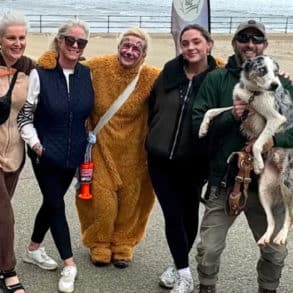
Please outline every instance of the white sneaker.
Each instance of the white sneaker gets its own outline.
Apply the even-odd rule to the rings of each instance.
[[[180,276],[176,283],[175,284],[174,288],[169,292],[172,293],[189,293],[193,292],[194,288],[193,281],[192,277],[186,277]]]
[[[165,288],[172,289],[174,286],[176,282],[179,278],[179,275],[177,270],[174,265],[173,266],[169,266],[163,273],[160,277],[159,280],[159,284],[160,286]]]
[[[23,261],[27,263],[35,264],[36,265],[43,269],[48,270],[55,270],[58,266],[57,262],[55,260],[48,256],[46,252],[44,247],[41,247],[37,249],[32,251],[31,252],[28,248],[25,255],[23,258]]]
[[[62,271],[61,273],[61,277],[59,280],[58,284],[58,288],[59,292],[64,292],[69,293],[74,291],[74,284],[77,274],[77,268],[74,264],[74,266],[65,266]]]

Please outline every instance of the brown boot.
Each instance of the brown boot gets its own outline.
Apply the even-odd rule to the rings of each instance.
[[[272,290],[266,289],[259,287],[259,291],[257,292],[262,293],[277,293],[277,291],[276,290]]]
[[[199,293],[216,293],[216,286],[214,285],[206,285],[200,284],[199,287]]]

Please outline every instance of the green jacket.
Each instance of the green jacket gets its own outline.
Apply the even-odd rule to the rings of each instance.
[[[227,111],[214,119],[209,128],[209,183],[218,187],[228,170],[227,159],[230,154],[235,151],[239,151],[244,145],[246,141],[245,137],[240,133],[240,122],[235,120],[231,111]],[[212,108],[226,107],[232,105],[232,98],[233,88],[239,80],[241,68],[238,67],[234,56],[230,56],[226,68],[215,70],[208,74],[201,87],[193,104],[192,113],[192,119],[193,135],[198,141],[198,132],[204,115],[206,111]],[[293,127],[285,132],[276,134],[274,138],[275,146],[289,148],[293,147]],[[289,91],[292,99],[293,96],[293,87],[290,80],[282,77],[279,77],[284,88]],[[232,184],[236,175],[230,172],[232,177],[228,179],[228,184]]]

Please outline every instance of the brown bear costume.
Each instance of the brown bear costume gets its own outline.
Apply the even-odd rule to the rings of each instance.
[[[94,169],[93,182],[91,188],[93,199],[89,201],[82,200],[78,198],[76,202],[81,225],[83,243],[90,249],[91,260],[95,263],[107,263],[111,261],[123,260],[132,261],[134,246],[142,239],[150,213],[154,203],[154,195],[148,173],[146,162],[146,153],[144,147],[144,143],[147,131],[148,106],[147,99],[153,84],[160,71],[156,68],[144,65],[140,73],[139,79],[135,89],[119,110],[102,129],[97,137],[97,141],[92,150],[92,159],[94,163]],[[93,129],[101,117],[138,73],[138,68],[126,69],[121,66],[116,55],[95,57],[85,62],[90,68],[92,72],[95,95],[95,103],[92,115],[89,120],[89,129]]]

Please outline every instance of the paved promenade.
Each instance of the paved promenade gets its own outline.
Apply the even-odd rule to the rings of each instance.
[[[133,264],[125,270],[119,270],[111,265],[103,268],[94,267],[89,260],[87,249],[80,242],[80,229],[75,206],[74,191],[72,187],[66,196],[68,220],[71,228],[71,234],[73,249],[79,272],[78,278],[76,282],[76,293],[165,293],[169,291],[160,288],[157,284],[159,275],[170,262],[170,258],[164,234],[164,226],[160,208],[157,203],[150,221],[145,239],[137,248]],[[57,282],[61,269],[52,272],[44,271],[29,264],[22,263],[21,259],[30,237],[35,215],[40,205],[41,195],[31,170],[29,160],[28,160],[19,182],[13,202],[15,211],[16,229],[16,252],[18,260],[17,270],[28,293],[57,293]],[[257,293],[257,288],[255,268],[258,255],[258,250],[249,231],[244,217],[240,216],[229,235],[227,247],[223,256],[218,288],[218,293]],[[291,232],[288,246],[289,254],[280,287],[279,293],[293,293],[293,233]],[[62,264],[49,233],[44,243],[48,253]],[[195,255],[195,247],[191,256],[191,268],[196,285],[197,279]]]

